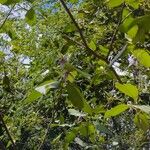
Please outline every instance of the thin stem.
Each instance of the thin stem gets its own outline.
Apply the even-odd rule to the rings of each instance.
[[[82,31],[79,26],[75,19],[74,18],[72,14],[68,8],[65,2],[63,1],[65,0],[60,0],[61,3],[64,8],[68,14],[72,21],[76,27],[80,35],[82,41],[85,47],[89,53],[93,55],[93,56],[98,58],[104,61],[105,61],[107,60],[96,53],[91,49],[89,47],[83,35]]]
[[[1,30],[2,28],[6,22],[11,13],[15,6],[15,4],[14,4],[8,13],[6,17],[0,27]]]
[[[93,55],[95,57],[102,60],[108,64],[109,64],[109,61],[105,58],[101,56],[95,52],[91,49],[89,47],[87,44],[87,43],[83,35],[82,31],[79,26],[75,19],[74,18],[72,14],[64,1],[65,0],[60,0],[61,3],[64,8],[69,16],[76,27],[80,35],[82,41],[84,45],[84,46],[88,52],[88,53]],[[109,68],[114,74],[119,82],[122,83],[121,79],[120,78],[116,72],[113,67],[109,67]]]
[[[115,40],[115,38],[119,30],[119,26],[121,25],[122,21],[122,16],[123,10],[125,6],[125,5],[124,3],[121,9],[120,16],[120,18],[116,27],[116,28],[113,33],[110,44],[109,48],[109,52],[107,56],[108,59],[110,53],[113,49],[113,45]]]

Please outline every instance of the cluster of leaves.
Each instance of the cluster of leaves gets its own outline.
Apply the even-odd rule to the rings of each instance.
[[[150,81],[149,83],[150,74],[149,70],[150,66],[150,7],[149,2],[145,0],[100,0],[53,0],[0,0],[0,5],[5,7],[10,10],[6,13],[0,11],[0,15],[2,22],[0,29],[0,68],[1,72],[0,95],[0,149],[57,149],[133,149],[149,148],[150,126]],[[19,10],[21,16],[16,16]]]

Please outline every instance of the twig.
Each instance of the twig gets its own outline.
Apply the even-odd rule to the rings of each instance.
[[[113,59],[110,63],[109,66],[112,66],[113,65],[115,61],[119,59],[126,49],[128,44],[125,44],[122,48]]]
[[[13,149],[15,150],[15,144],[11,135],[10,134],[8,129],[3,119],[1,112],[0,113],[0,121],[2,122],[3,126],[4,127],[7,134],[13,146]]]
[[[75,19],[74,18],[72,14],[68,8],[65,2],[63,1],[65,0],[60,0],[61,3],[68,14],[72,21],[76,27],[80,35],[82,41],[87,51],[94,56],[104,61],[105,61],[107,60],[96,53],[91,49],[89,47],[87,44],[87,43],[83,35],[82,31],[79,26]]]
[[[125,5],[124,3],[121,9],[120,18],[118,22],[117,26],[113,33],[111,40],[109,50],[109,54],[108,52],[107,58],[108,58],[110,53],[113,49],[113,46],[115,38],[119,30],[119,27],[122,22],[122,13],[125,6]]]
[[[1,30],[2,28],[10,15],[15,6],[15,4],[14,4],[8,13],[6,17],[0,27]]]
[[[75,19],[74,18],[72,14],[68,8],[65,2],[63,1],[65,0],[60,0],[61,3],[64,8],[69,16],[76,27],[80,35],[82,41],[84,45],[84,46],[89,53],[90,54],[91,54],[95,57],[102,60],[108,64],[109,64],[109,61],[105,58],[101,56],[95,52],[91,49],[89,47],[87,44],[87,43],[83,35],[82,31],[79,26]],[[113,67],[109,67],[109,68],[114,74],[119,82],[122,83],[121,79],[120,78],[116,72]]]

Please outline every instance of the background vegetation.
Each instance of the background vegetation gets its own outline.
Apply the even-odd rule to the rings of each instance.
[[[0,113],[0,149],[21,150],[57,150],[61,149],[80,150],[84,149],[91,150],[113,150],[150,149],[150,143],[150,68],[150,5],[149,0],[78,0],[0,0],[1,5],[0,16],[1,21],[0,30]]]

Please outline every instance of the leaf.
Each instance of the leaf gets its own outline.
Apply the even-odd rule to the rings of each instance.
[[[126,33],[132,28],[135,26],[138,26],[138,30],[134,40],[134,42],[144,42],[145,38],[145,34],[149,32],[150,28],[150,20],[149,22],[150,18],[150,15],[145,15],[134,19],[131,17],[127,18],[124,22],[120,27],[119,29],[123,32]]]
[[[0,0],[0,4],[4,4],[7,0]]]
[[[93,110],[92,109],[93,113],[98,114],[106,112],[105,111],[105,109],[103,105],[100,105],[96,106]]]
[[[124,84],[116,83],[115,86],[119,91],[131,97],[136,101],[137,101],[138,95],[138,88],[137,90],[136,86],[129,84]]]
[[[132,27],[127,33],[128,35],[131,39],[135,38],[136,34],[137,36],[138,26],[136,25]]]
[[[69,82],[73,83],[75,78],[77,75],[77,71],[75,70],[73,71],[71,71],[67,77],[68,78],[65,80],[71,81]]]
[[[80,112],[74,109],[68,109],[69,114],[74,116],[83,117],[87,115],[85,114]]]
[[[87,127],[87,123],[85,123],[83,122],[80,126],[79,128],[80,134],[81,135],[86,137],[88,133]]]
[[[30,8],[32,9],[28,10],[25,16],[26,21],[30,26],[31,24],[31,26],[35,24],[36,20],[36,16],[35,12],[33,8]]]
[[[82,76],[90,80],[91,79],[91,75],[83,71],[81,71],[81,70],[76,68],[76,71]]]
[[[42,96],[43,95],[39,92],[35,90],[32,90],[30,94],[28,96],[24,101],[26,103],[32,103],[33,102]]]
[[[84,97],[82,93],[80,91],[77,86],[76,87],[73,83],[69,83],[66,88],[67,88],[68,94],[68,98],[72,103],[74,106],[78,108],[91,115],[92,115],[92,109],[88,103],[87,102],[85,98],[84,100]]]
[[[64,32],[69,33],[76,31],[76,26],[73,24],[69,24],[65,27]]]
[[[141,110],[142,111],[148,114],[150,114],[150,106],[148,105],[131,105],[134,107]]]
[[[125,33],[127,33],[133,26],[134,19],[132,17],[128,17],[123,23],[123,24],[120,25],[119,30]]]
[[[120,5],[125,1],[123,0],[109,0],[108,5],[108,6],[112,8],[115,7],[116,7]]]
[[[96,50],[96,46],[94,42],[92,40],[88,45],[90,49],[95,50]]]
[[[83,103],[84,99],[84,98],[80,91],[77,87],[77,85],[76,87],[73,83],[69,83],[68,85],[67,83],[66,89],[67,87],[68,97],[68,98],[74,106],[80,109],[82,109],[84,105],[84,101]]]
[[[109,110],[106,111],[104,116],[105,118],[109,118],[113,116],[119,115],[121,113],[125,111],[129,108],[129,106],[125,104],[121,104],[119,105],[118,105],[114,107]]]
[[[48,80],[50,81],[46,81],[41,84],[37,87],[34,89],[42,94],[46,94],[48,90],[53,89],[54,89],[58,88],[59,84],[59,82],[58,81]]]
[[[101,45],[99,47],[101,54],[105,55],[106,57],[108,55],[109,49]]]
[[[147,114],[141,113],[137,113],[139,114],[136,114],[134,118],[134,122],[138,128],[140,128],[144,131],[146,132],[149,128],[150,129],[149,123],[150,124],[149,118],[150,120],[149,116],[145,115]]]
[[[68,145],[70,143],[75,139],[76,135],[74,132],[68,132],[65,138],[65,141]]]
[[[126,3],[131,6],[135,9],[138,9],[140,3],[139,0],[126,0]]]
[[[67,132],[64,140],[64,149],[67,150],[68,149],[68,145],[74,140],[78,132],[78,127],[76,127],[72,129],[72,131]]]
[[[19,0],[0,0],[0,4],[7,5],[16,4],[14,3],[19,3],[21,1]]]
[[[86,100],[85,98],[83,101],[84,102],[84,106],[82,110],[90,115],[92,115],[92,111],[93,112],[91,107]]]
[[[96,130],[97,130],[101,133],[105,133],[111,135],[113,134],[106,126],[100,123],[96,122],[95,124]]]
[[[136,49],[138,50],[133,51],[133,54],[142,65],[149,68],[150,66],[150,56],[146,50],[140,49]]]

